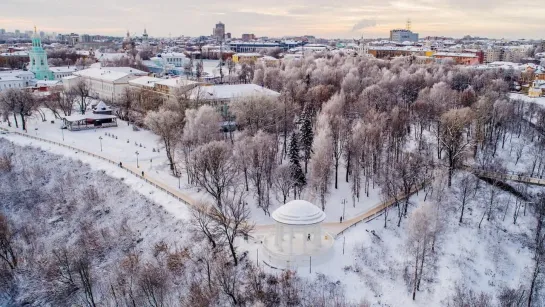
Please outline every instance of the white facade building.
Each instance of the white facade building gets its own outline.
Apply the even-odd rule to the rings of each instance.
[[[34,85],[36,81],[33,73],[29,71],[17,70],[10,71],[4,71],[0,72],[0,92],[12,88],[23,88],[28,87]]]
[[[62,67],[50,67],[50,69],[53,73],[55,78],[53,79],[57,80],[60,80],[65,77],[71,76],[74,72],[78,70],[76,66],[64,66]]]
[[[165,53],[159,54],[151,59],[154,62],[158,65],[162,67],[170,66],[179,67],[183,67],[183,65],[189,61],[189,60],[184,53],[172,52],[168,52],[170,53]]]
[[[69,88],[73,86],[82,79],[87,82],[90,90],[90,96],[107,101],[114,101],[118,99],[122,96],[129,85],[129,81],[138,77],[139,74],[145,74],[147,73],[128,67],[106,67],[102,68],[92,68],[74,72],[72,76],[69,76],[62,79],[65,88]]]
[[[22,79],[18,77],[12,76],[0,76],[0,92],[6,91],[6,90],[14,88],[18,88],[20,89],[26,87],[25,85],[25,81]]]
[[[234,99],[244,97],[278,97],[280,93],[255,84],[238,84],[234,85],[222,85],[198,86],[191,91],[189,96],[191,100],[193,100],[209,104],[228,103]]]

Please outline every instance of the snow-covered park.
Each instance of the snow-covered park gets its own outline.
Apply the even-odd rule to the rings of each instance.
[[[522,178],[539,179],[545,177],[545,109],[541,102],[510,93],[504,72],[472,70],[448,64],[416,64],[398,58],[390,61],[335,55],[313,57],[278,67],[256,66],[252,72],[253,82],[282,93],[277,96],[236,97],[225,103],[195,101],[185,96],[135,101],[114,101],[117,126],[73,131],[61,128],[61,120],[39,102],[24,110],[26,92],[1,97],[0,148],[0,195],[6,195],[0,218],[0,255],[4,255],[0,273],[8,282],[0,302],[15,305],[28,301],[49,306],[73,305],[190,306],[480,306],[540,306],[543,302],[543,246],[545,215],[543,187]],[[505,174],[520,176],[506,179]],[[67,92],[56,97],[70,97]]]

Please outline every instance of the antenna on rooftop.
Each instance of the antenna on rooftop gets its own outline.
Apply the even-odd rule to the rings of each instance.
[[[411,31],[412,23],[411,19],[409,19],[411,18],[407,19],[406,28],[406,30]]]

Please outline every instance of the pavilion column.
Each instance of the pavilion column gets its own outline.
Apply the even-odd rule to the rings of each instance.
[[[281,227],[279,223],[276,223],[275,228],[275,245],[276,247],[280,247],[281,242],[280,238],[281,234]]]
[[[293,235],[294,235],[293,231],[293,227],[291,225],[289,228],[289,254],[292,255],[293,253],[293,244],[292,246],[293,240]]]
[[[302,231],[303,243],[303,252],[306,253],[306,248],[308,237],[308,230],[307,226],[304,226],[302,230],[303,232]]]
[[[321,245],[321,235],[320,228],[319,224],[317,224],[313,226],[314,234],[315,238],[314,239],[314,243],[317,248],[319,248]]]

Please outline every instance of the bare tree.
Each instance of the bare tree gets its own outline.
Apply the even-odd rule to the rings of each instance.
[[[477,187],[475,183],[474,176],[470,174],[465,174],[461,179],[459,183],[459,192],[454,195],[461,204],[461,211],[459,220],[459,224],[462,224],[466,203],[471,200],[472,194]]]
[[[91,307],[97,306],[95,301],[94,288],[93,286],[94,280],[91,274],[92,274],[91,263],[89,258],[87,254],[83,254],[78,257],[75,260],[73,267],[76,273],[79,278],[81,288],[84,293],[85,299],[86,304]]]
[[[254,188],[254,192],[257,198],[257,205],[263,210],[265,214],[270,214],[269,209],[270,203],[269,192],[272,185],[272,177],[275,166],[276,150],[275,152],[276,138],[261,131],[260,131],[252,138],[249,152],[250,162],[249,160],[248,176]]]
[[[275,169],[273,176],[273,186],[280,195],[279,201],[283,204],[285,204],[292,188],[294,187],[295,183],[292,178],[292,174],[291,169],[289,165],[281,165]]]
[[[215,267],[214,274],[215,279],[221,292],[228,297],[230,301],[232,306],[236,306],[243,305],[243,298],[241,286],[242,275],[241,272],[243,270],[236,265],[230,265],[224,257],[220,257],[217,262]]]
[[[13,114],[16,125],[18,127],[18,123],[16,118],[16,114],[20,116],[21,120],[21,128],[26,131],[26,117],[31,115],[33,111],[35,111],[38,105],[38,101],[32,93],[28,91],[19,89],[8,89],[2,96],[0,103],[3,105],[2,108],[4,112],[8,112]]]
[[[469,288],[464,284],[462,285],[456,285],[455,289],[455,293],[448,299],[448,306],[457,307],[469,307],[467,306],[476,307],[494,307],[492,300],[490,296],[483,292],[477,293]]]
[[[197,231],[201,232],[206,238],[214,249],[220,243],[221,243],[220,239],[219,230],[213,219],[210,211],[211,207],[205,203],[196,203],[191,210],[192,216],[192,220],[191,227]]]
[[[196,185],[207,191],[214,199],[218,207],[222,208],[222,201],[237,184],[239,175],[239,170],[236,163],[233,158],[233,152],[231,146],[227,143],[223,141],[214,141],[207,144],[197,147],[192,154],[189,163],[189,168]]]
[[[469,138],[465,136],[465,132],[473,117],[472,112],[469,108],[465,108],[461,109],[453,109],[444,113],[441,117],[441,122],[440,143],[446,152],[448,163],[448,186],[450,187],[454,170],[463,159],[463,155],[471,144]]]
[[[173,175],[177,176],[178,172],[175,166],[175,150],[180,138],[181,128],[183,127],[183,123],[176,112],[161,109],[157,112],[153,111],[149,112],[145,119],[145,123],[153,132],[159,136],[165,149],[170,168]]]
[[[156,265],[149,263],[142,268],[138,282],[139,288],[144,296],[149,306],[156,307],[164,306],[167,294],[168,293],[167,276],[162,268]]]
[[[218,227],[222,237],[228,245],[235,266],[237,266],[239,261],[237,257],[235,242],[235,239],[241,237],[247,237],[254,227],[250,220],[250,211],[247,203],[243,201],[243,193],[236,193],[229,197],[224,197],[223,201],[223,205],[212,209],[211,215]]]
[[[416,291],[420,289],[420,284],[426,263],[429,260],[433,245],[433,237],[436,230],[436,224],[434,220],[438,217],[433,213],[433,209],[428,203],[424,203],[413,211],[409,221],[408,234],[406,243],[408,252],[412,260],[413,270],[413,278],[411,279],[412,289],[412,297],[414,301],[416,297]]]
[[[542,285],[539,281],[540,276],[542,276],[545,269],[545,195],[539,193],[538,200],[533,205],[535,211],[536,223],[534,238],[532,243],[534,268],[533,269],[530,278],[530,286],[528,296],[528,307],[541,305],[537,296],[542,290]]]
[[[17,256],[15,246],[15,237],[8,220],[6,216],[0,213],[0,259],[8,265],[10,269],[14,270],[18,265]]]
[[[80,78],[70,89],[76,97],[80,97],[77,101],[81,114],[85,114],[86,111],[88,106],[88,98],[90,94],[90,86],[87,80]]]
[[[331,179],[331,175],[332,171],[331,167],[333,160],[333,143],[330,129],[327,124],[319,127],[313,143],[313,150],[314,154],[310,161],[310,185],[314,192],[318,194],[323,211],[325,208],[325,203],[326,197],[329,191],[329,186]]]

